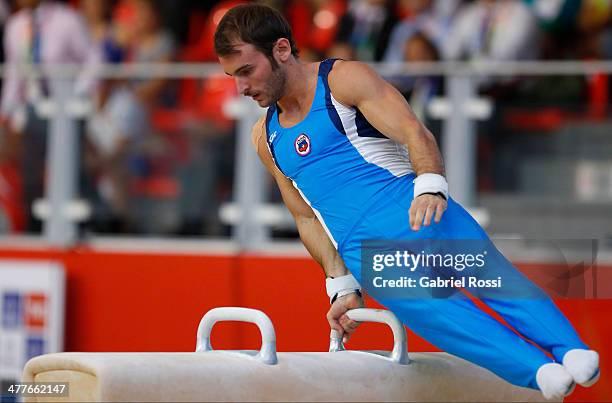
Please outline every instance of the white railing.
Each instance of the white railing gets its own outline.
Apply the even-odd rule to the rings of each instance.
[[[540,76],[612,74],[612,61],[525,61],[521,62],[457,62],[390,64],[371,64],[383,76],[409,75],[414,76],[442,75],[447,77],[446,99],[436,103],[437,116],[444,120],[443,135],[446,140],[443,151],[449,181],[454,198],[469,207],[474,205],[475,195],[475,164],[476,154],[474,126],[473,119],[487,117],[487,100],[478,100],[473,78],[479,76]],[[49,110],[51,115],[49,147],[47,166],[49,178],[47,200],[50,213],[46,215],[43,238],[50,244],[58,246],[69,246],[78,241],[77,224],[72,216],[61,213],[74,203],[78,166],[76,162],[76,137],[74,127],[74,118],[70,114],[70,81],[82,71],[83,66],[71,65],[23,65],[17,69],[23,77],[34,78],[42,74],[55,83]],[[241,211],[253,211],[266,202],[264,192],[264,172],[250,146],[250,127],[264,111],[246,99],[242,99],[227,109],[237,121],[236,175],[234,185],[235,203],[232,208],[235,215],[241,216]],[[165,78],[170,79],[193,78],[204,78],[224,72],[218,63],[162,63],[158,64],[112,64],[96,66],[94,73],[98,78]],[[250,248],[269,239],[268,221],[255,219],[259,216],[255,214],[246,219],[235,220],[234,239],[246,249]],[[0,75],[6,77],[7,66],[0,66]]]
[[[480,75],[497,76],[519,75],[526,76],[587,75],[601,73],[612,74],[612,61],[506,61],[502,62],[484,61],[472,61],[468,62],[426,62],[396,63],[368,63],[383,76],[399,74],[418,76],[436,75],[453,76],[476,76]],[[130,63],[128,64],[104,64],[96,67],[96,75],[101,78],[166,78],[170,79],[191,78],[204,78],[223,71],[218,63]],[[42,73],[47,77],[62,78],[72,78],[79,74],[83,69],[82,65],[68,64],[40,65],[34,68],[28,64],[18,65],[18,71],[24,74],[36,76]],[[0,76],[5,76],[7,71],[6,65],[0,65]]]

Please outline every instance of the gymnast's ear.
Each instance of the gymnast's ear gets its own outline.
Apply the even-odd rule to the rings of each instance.
[[[273,55],[277,61],[283,63],[288,61],[291,56],[292,52],[291,45],[288,39],[284,38],[279,38],[276,42],[273,48]]]

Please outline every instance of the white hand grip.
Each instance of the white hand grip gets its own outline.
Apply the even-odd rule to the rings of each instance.
[[[374,309],[358,308],[347,311],[346,314],[351,320],[362,322],[373,322],[384,323],[391,327],[394,338],[394,344],[393,349],[390,355],[390,359],[396,363],[404,365],[409,363],[409,359],[407,349],[407,338],[405,329],[403,325],[391,311]],[[345,349],[341,338],[336,330],[332,329],[330,337],[330,352],[341,351]]]
[[[258,360],[266,364],[273,365],[277,363],[275,330],[269,317],[261,311],[253,309],[237,307],[219,307],[211,310],[206,313],[201,320],[198,328],[196,352],[204,352],[213,350],[210,341],[210,337],[213,326],[218,322],[223,321],[237,321],[248,322],[256,324],[261,332],[262,340],[261,348],[256,357]]]

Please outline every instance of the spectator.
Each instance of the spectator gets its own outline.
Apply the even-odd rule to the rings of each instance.
[[[559,0],[553,1],[543,0],[523,0],[531,9],[537,20],[542,33],[542,41],[540,47],[540,56],[545,59],[563,59],[573,53],[579,41],[576,34],[577,30],[577,21],[581,6],[581,1],[569,0]]]
[[[578,1],[566,0],[549,1],[545,0],[524,0],[532,9],[544,31],[543,56],[549,59],[572,58],[570,59],[598,58],[606,54],[605,40],[607,35],[602,33],[611,21],[612,13],[612,5],[609,1],[589,0]]]
[[[102,220],[112,222],[112,230],[117,230],[118,225],[127,231],[131,225],[130,187],[132,179],[136,176],[144,176],[148,174],[143,144],[148,141],[151,133],[151,112],[160,102],[167,83],[165,79],[148,79],[134,78],[129,80],[112,80],[106,83],[105,90],[100,94],[97,112],[89,122],[89,132],[92,142],[95,146],[93,164],[100,172],[98,191],[109,211],[102,209]],[[122,59],[129,63],[155,63],[172,61],[174,54],[174,42],[170,34],[164,29],[159,9],[154,0],[127,0],[119,4],[121,14],[112,30],[117,32],[115,36],[117,43],[122,43],[127,48],[120,52],[115,45],[107,46],[112,40],[108,36],[102,41],[107,57],[114,61]]]
[[[441,76],[419,76],[414,79],[412,88],[408,92],[404,94],[409,101],[411,107],[420,120],[426,120],[426,107],[433,97],[441,94],[443,90],[443,80]],[[418,32],[412,35],[406,42],[403,48],[404,52],[404,62],[435,62],[440,60],[439,51],[433,41],[428,38],[425,34]]]
[[[2,92],[2,100],[0,110],[1,120],[7,129],[22,134],[20,137],[22,150],[26,150],[21,158],[24,201],[27,213],[27,231],[37,231],[41,224],[32,216],[31,209],[32,203],[43,196],[45,162],[47,138],[47,120],[36,112],[42,101],[49,97],[49,83],[47,79],[27,79],[19,76],[19,66],[24,63],[33,65],[70,63],[84,65],[81,74],[76,78],[73,90],[75,97],[86,97],[95,87],[95,68],[100,62],[100,54],[92,43],[89,33],[83,19],[68,6],[50,0],[18,0],[17,4],[20,10],[9,18],[5,30],[4,45],[7,62],[7,74]]]
[[[92,39],[100,47],[104,61],[112,63],[122,62],[125,57],[125,52],[112,23],[112,19],[113,1],[103,0],[81,0],[81,6],[82,12],[87,22]]]
[[[87,195],[94,207],[93,212],[94,228],[102,231],[116,228],[121,220],[116,212],[123,209],[118,206],[127,204],[127,173],[127,164],[124,159],[129,142],[130,131],[119,125],[127,119],[116,118],[116,109],[111,106],[119,104],[115,101],[109,101],[109,96],[117,97],[113,90],[121,82],[117,80],[107,79],[100,82],[95,102],[95,109],[93,115],[88,119],[85,155],[86,161],[86,168],[97,178],[96,187]],[[92,37],[102,55],[104,62],[109,63],[121,63],[125,58],[126,36],[119,33],[112,21],[113,2],[101,0],[81,0],[81,9],[86,20]],[[126,109],[129,114],[131,109]]]
[[[172,36],[163,24],[163,19],[156,1],[152,0],[129,0],[135,10],[135,17],[134,24],[130,39],[130,49],[128,61],[135,63],[160,63],[173,61],[175,53],[175,43]],[[138,79],[132,81],[131,85],[137,97],[142,104],[149,107],[156,106],[168,81],[163,79]]]
[[[381,61],[387,47],[391,31],[397,21],[393,7],[393,2],[388,0],[351,0],[349,4],[348,11],[341,19],[336,40],[336,53],[343,51],[347,56],[354,52],[356,59],[364,61]],[[350,47],[347,51],[346,47]]]
[[[452,25],[448,38],[445,42],[443,52],[445,58],[456,60],[482,60],[499,61],[532,59],[538,56],[538,34],[536,20],[527,5],[519,1],[493,0],[478,0],[464,6],[460,11]]]
[[[404,45],[414,34],[421,33],[431,39],[436,47],[440,48],[446,40],[452,21],[459,4],[459,0],[405,0],[401,2],[404,6],[407,17],[393,29],[390,39],[390,42],[384,57],[384,62],[400,62],[404,60]]]
[[[556,33],[566,32],[575,28],[581,6],[581,1],[569,0],[558,0],[554,1],[544,0],[523,0],[526,4],[532,8],[534,14],[545,31]]]

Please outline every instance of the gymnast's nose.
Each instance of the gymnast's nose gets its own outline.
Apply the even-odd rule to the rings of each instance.
[[[248,79],[241,77],[237,77],[236,80],[236,84],[238,93],[247,96],[249,96],[249,92],[251,88],[250,84],[248,80]]]

